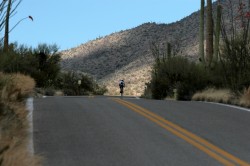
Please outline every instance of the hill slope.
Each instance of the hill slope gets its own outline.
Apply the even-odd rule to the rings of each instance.
[[[167,24],[146,23],[134,28],[127,30],[114,33],[104,37],[93,40],[74,48],[62,52],[62,63],[61,63],[63,70],[68,70],[81,71],[91,75],[100,82],[106,85],[111,95],[119,95],[118,82],[120,79],[124,79],[127,86],[125,90],[126,95],[139,95],[144,91],[145,83],[150,81],[150,73],[153,60],[150,48],[152,42],[156,42],[160,47],[164,48],[167,42],[171,43],[176,53],[194,60],[198,60],[199,30],[199,12],[195,12],[189,16],[175,23]],[[236,4],[237,0],[234,0]]]

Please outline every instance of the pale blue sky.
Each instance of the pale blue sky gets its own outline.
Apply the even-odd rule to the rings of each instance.
[[[179,20],[199,10],[200,6],[200,0],[66,0],[23,0],[17,10],[18,12],[11,20],[12,26],[21,19],[30,15],[34,18],[33,22],[27,18],[19,24],[10,34],[10,41],[12,42],[16,41],[20,44],[24,44],[28,46],[36,47],[40,43],[57,44],[61,50],[69,49],[101,36],[105,36],[118,31],[132,28],[147,22],[166,23],[171,23]]]

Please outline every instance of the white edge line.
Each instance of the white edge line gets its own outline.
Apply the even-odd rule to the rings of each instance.
[[[32,156],[33,154],[34,156],[34,151],[33,136],[33,98],[28,98],[26,102],[26,106],[28,113],[28,118],[27,116],[29,125],[28,134],[29,135],[28,142],[28,149]]]
[[[237,109],[246,111],[250,112],[250,109],[241,107],[240,106],[236,106],[227,104],[220,103],[210,102],[205,101],[201,101],[199,102],[203,102],[207,103],[220,105],[229,107]]]

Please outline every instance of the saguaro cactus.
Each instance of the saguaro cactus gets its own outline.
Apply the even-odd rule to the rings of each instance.
[[[207,10],[206,27],[206,56],[207,66],[210,67],[213,57],[213,26],[212,9],[212,0],[207,0]]]
[[[200,61],[203,63],[205,63],[204,54],[204,7],[205,3],[204,0],[201,0],[201,4],[200,15],[200,24],[199,35],[200,39],[199,43],[199,47]]]
[[[167,56],[170,57],[171,57],[171,49],[172,51],[171,44],[169,43],[167,43]]]
[[[217,7],[217,13],[216,22],[215,37],[214,52],[214,62],[216,63],[218,61],[219,47],[220,36],[221,24],[222,8],[221,4],[218,4]]]

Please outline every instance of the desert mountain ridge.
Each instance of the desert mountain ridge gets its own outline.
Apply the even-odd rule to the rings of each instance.
[[[109,96],[110,95],[119,95],[119,90],[118,83],[120,79],[124,79],[126,83],[125,94],[138,96],[142,94],[145,87],[145,83],[149,82],[151,77],[151,71],[154,60],[151,51],[152,42],[154,42],[163,49],[166,48],[166,43],[171,43],[174,52],[178,55],[187,57],[191,60],[196,61],[198,60],[199,37],[199,20],[200,16],[199,11],[197,11],[179,21],[169,24],[158,24],[153,22],[145,23],[134,28],[110,34],[104,37],[101,37],[83,44],[77,47],[68,50],[62,51],[62,60],[61,65],[63,70],[68,71],[80,71],[88,74],[94,77],[99,82],[107,86]],[[215,9],[216,1],[214,3],[214,11]]]

